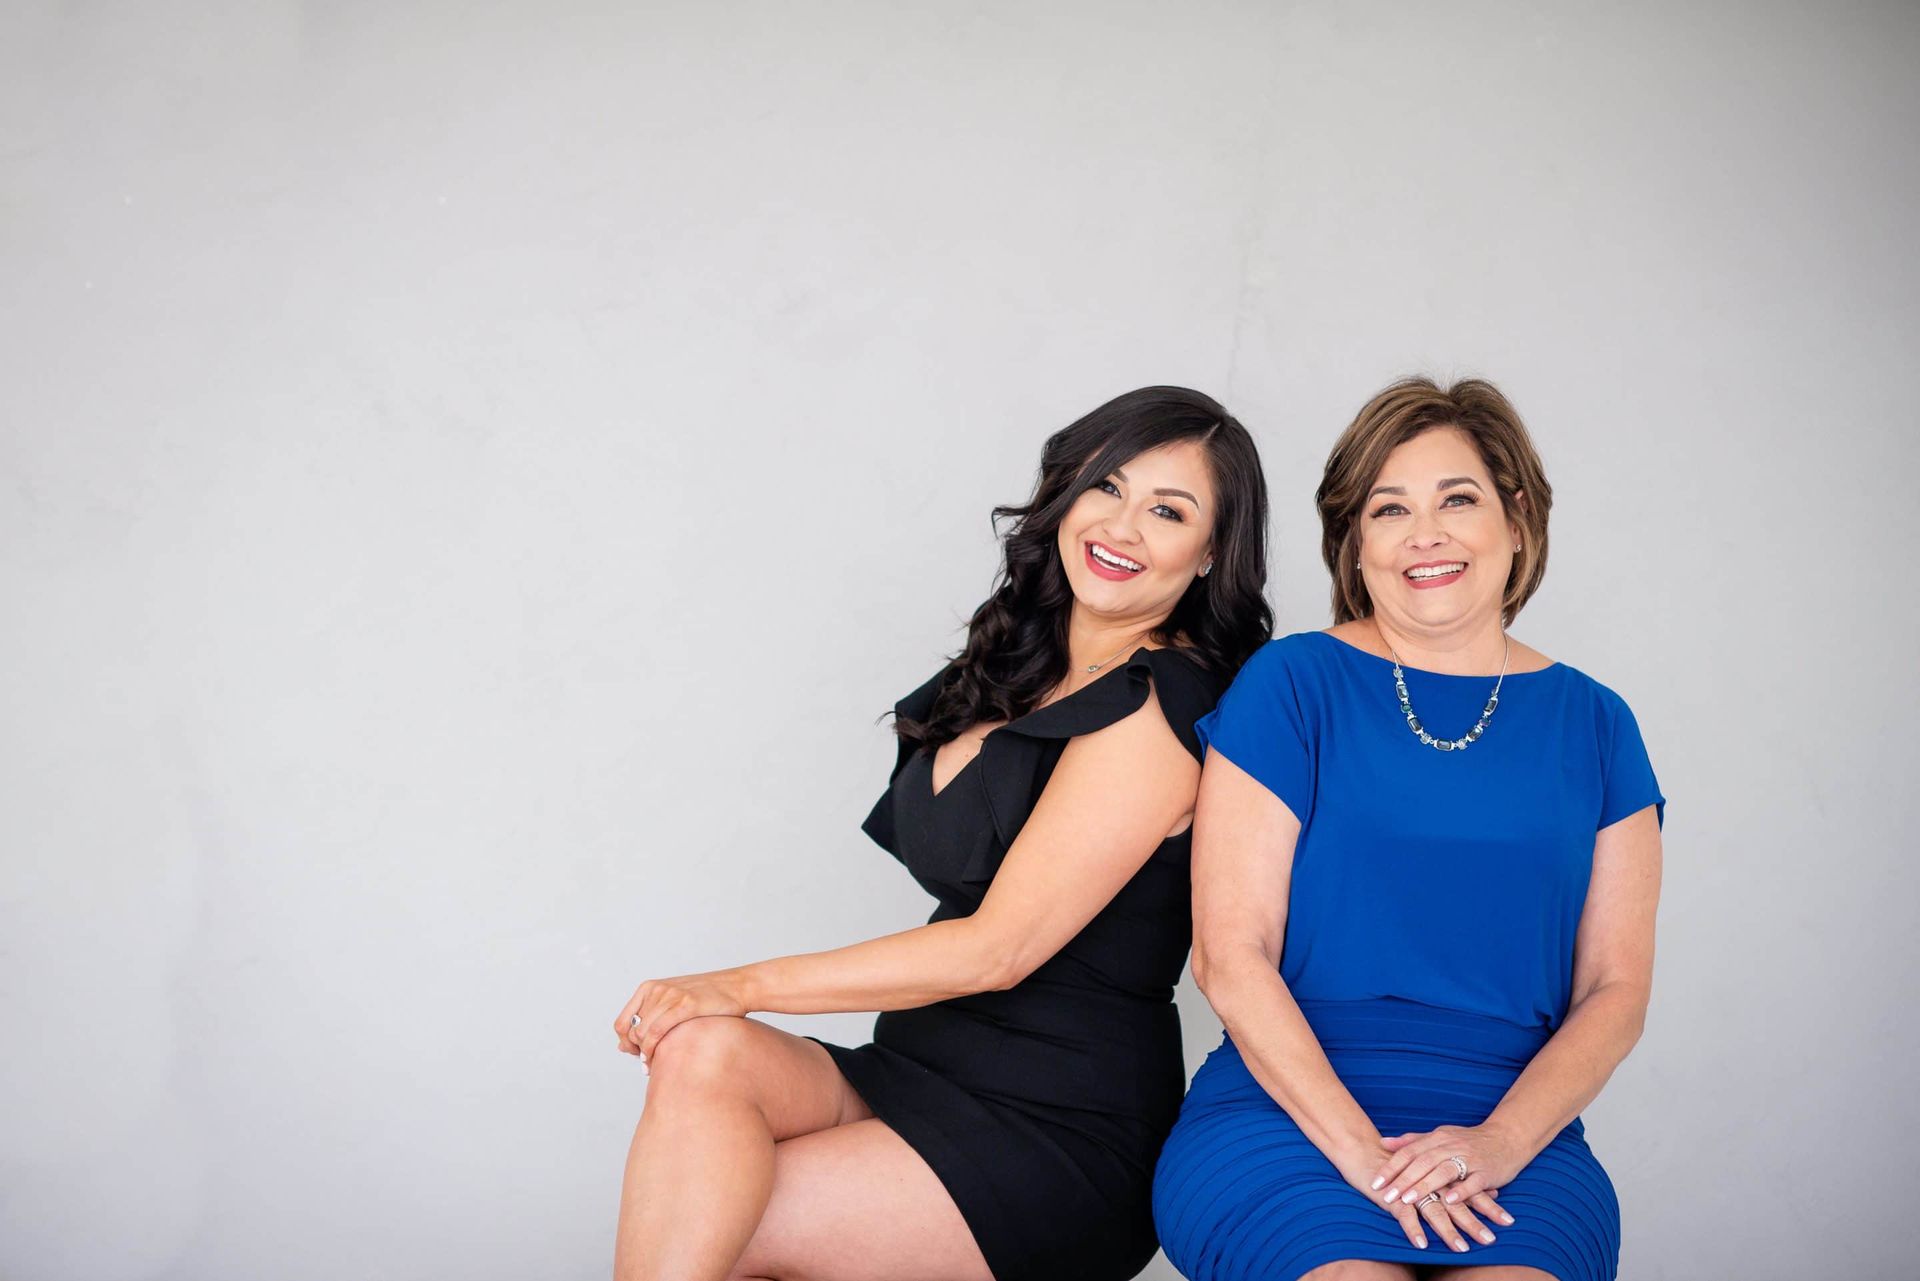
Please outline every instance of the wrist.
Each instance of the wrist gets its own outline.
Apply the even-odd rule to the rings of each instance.
[[[1512,1117],[1503,1116],[1497,1111],[1485,1120],[1478,1128],[1492,1140],[1498,1149],[1511,1154],[1517,1168],[1524,1168],[1545,1146],[1545,1141],[1534,1142],[1529,1131],[1517,1124]]]
[[[1382,1137],[1376,1128],[1363,1115],[1357,1122],[1343,1126],[1332,1135],[1329,1157],[1337,1167],[1346,1170],[1379,1164],[1384,1155]]]
[[[740,1014],[746,1015],[766,1008],[764,1003],[765,989],[764,962],[731,969],[722,973],[726,987],[740,1007]]]

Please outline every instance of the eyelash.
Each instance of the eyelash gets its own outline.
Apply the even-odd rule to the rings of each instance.
[[[1404,513],[1405,508],[1397,503],[1389,503],[1383,505],[1372,513],[1373,518],[1378,519],[1396,512]],[[1478,505],[1478,498],[1462,491],[1448,495],[1441,505],[1446,506],[1456,498],[1461,499],[1466,506]]]
[[[1176,523],[1184,523],[1185,517],[1177,510],[1165,504],[1159,504],[1150,510],[1163,514],[1163,518]],[[1104,480],[1097,483],[1094,488],[1110,493],[1116,497],[1120,496],[1117,486],[1111,480]]]

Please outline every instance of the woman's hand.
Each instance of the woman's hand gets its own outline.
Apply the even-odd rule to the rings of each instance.
[[[1506,1226],[1515,1219],[1491,1200],[1497,1189],[1515,1177],[1528,1159],[1502,1130],[1486,1125],[1471,1127],[1441,1126],[1430,1132],[1406,1134],[1382,1141],[1388,1153],[1368,1181],[1367,1190],[1389,1208],[1414,1206],[1456,1250],[1466,1248],[1456,1229],[1463,1230],[1485,1244],[1495,1237],[1473,1213],[1475,1209]],[[1439,1200],[1427,1201],[1428,1194],[1437,1194]]]
[[[1384,1160],[1390,1159],[1394,1152],[1378,1139],[1347,1155],[1334,1158],[1336,1168],[1348,1183],[1371,1200],[1373,1195],[1368,1188],[1368,1181]],[[1421,1218],[1412,1205],[1397,1201],[1383,1206],[1397,1221],[1410,1242],[1418,1248],[1426,1249],[1427,1241]]]
[[[646,1064],[661,1037],[686,1019],[709,1016],[743,1016],[749,1011],[738,971],[720,971],[710,973],[651,980],[641,983],[613,1023],[621,1052],[637,1054]]]

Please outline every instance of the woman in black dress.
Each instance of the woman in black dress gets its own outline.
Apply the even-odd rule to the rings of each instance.
[[[995,591],[972,619],[963,653],[895,707],[900,750],[890,785],[863,826],[939,903],[927,925],[841,949],[641,984],[613,1024],[620,1047],[649,1063],[652,1080],[627,1163],[614,1260],[618,1281],[775,1277],[825,1281],[1118,1280],[1136,1275],[1156,1249],[1149,1199],[1156,1154],[1180,1107],[1185,1072],[1173,992],[1190,943],[1189,833],[1201,752],[1192,727],[1272,629],[1264,589],[1265,488],[1252,438],[1209,397],[1160,386],[1118,397],[1049,439],[1032,499],[995,515],[1013,518]],[[853,1050],[794,1036],[744,1017],[749,1011],[805,1012],[880,1010],[873,1043]]]

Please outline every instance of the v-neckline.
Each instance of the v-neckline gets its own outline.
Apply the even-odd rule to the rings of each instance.
[[[949,779],[946,784],[936,787],[934,777],[938,749],[927,755],[928,767],[927,783],[930,797],[936,801],[944,796],[976,765],[984,751],[988,739],[1013,722],[1006,722],[982,735],[976,751]]]
[[[997,726],[981,736],[980,744],[973,756],[955,772],[945,785],[935,788],[934,769],[939,748],[928,754],[928,790],[930,797],[936,801],[945,795],[979,760],[992,736],[1038,713],[1067,703],[1099,685],[1115,673],[1127,669],[1140,652],[1154,653],[1156,647],[1140,645],[1127,657],[1127,662],[1118,666],[1111,665],[1093,680],[1062,697],[1042,705]]]

